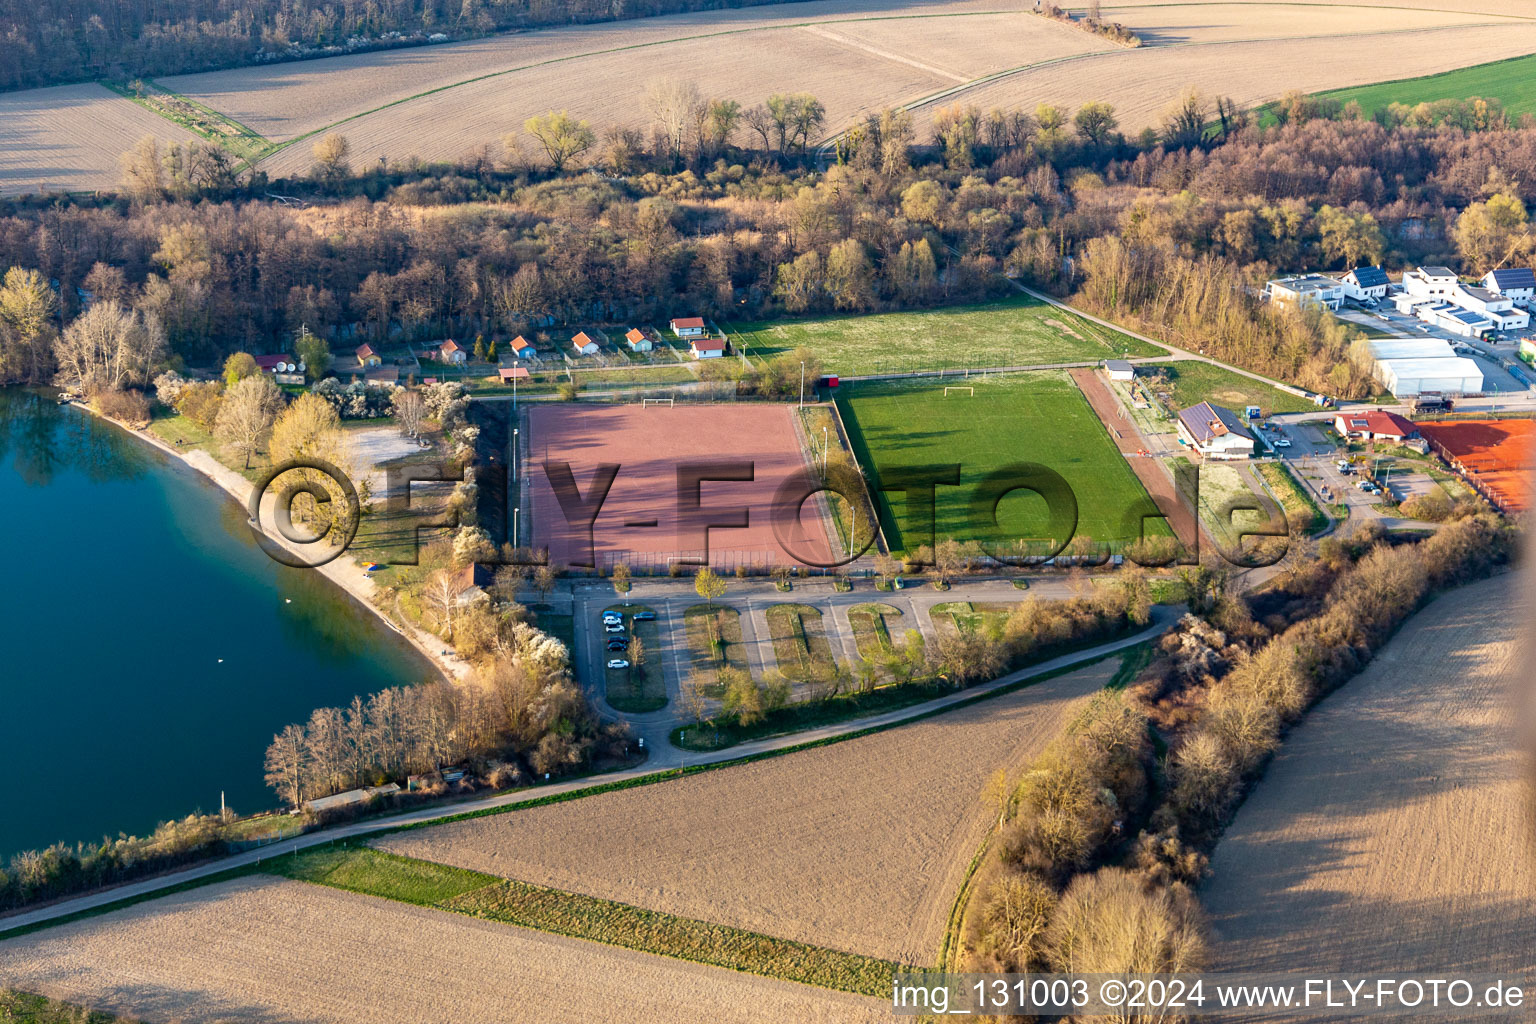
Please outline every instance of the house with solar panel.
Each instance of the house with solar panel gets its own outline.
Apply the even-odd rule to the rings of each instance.
[[[1254,456],[1256,444],[1254,437],[1241,417],[1231,410],[1205,402],[1183,410],[1178,415],[1178,432],[1181,443],[1197,451],[1206,459],[1223,461],[1248,459]]]
[[[1482,280],[1482,287],[1492,293],[1512,300],[1517,305],[1529,310],[1536,301],[1536,272],[1529,268],[1514,268],[1490,271]]]
[[[1387,297],[1391,282],[1381,266],[1357,267],[1348,272],[1342,279],[1345,297],[1358,302],[1375,302]]]

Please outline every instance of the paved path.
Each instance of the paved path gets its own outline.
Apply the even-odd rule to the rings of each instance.
[[[232,869],[252,865],[307,848],[388,828],[430,822],[447,816],[497,809],[616,782],[654,775],[674,768],[725,762],[869,729],[888,726],[933,713],[1033,677],[1048,674],[1103,657],[1153,639],[1169,628],[1183,611],[1178,608],[1158,606],[1147,628],[1130,637],[1050,660],[1004,676],[999,679],[920,704],[802,732],[747,743],[714,753],[692,753],[671,748],[653,753],[645,766],[446,805],[441,805],[326,829],[179,871],[68,900],[31,911],[0,918],[0,939],[4,930],[44,923],[69,915],[105,907],[122,900],[149,895]]]

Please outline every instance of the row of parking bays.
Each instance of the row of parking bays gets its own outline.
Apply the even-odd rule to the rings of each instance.
[[[610,669],[627,669],[630,661],[620,653],[627,653],[630,645],[630,638],[623,613],[613,610],[607,610],[602,613],[601,619],[606,640],[606,649],[610,655],[605,666]],[[632,621],[644,621],[656,619],[654,611],[644,610],[631,614]]]

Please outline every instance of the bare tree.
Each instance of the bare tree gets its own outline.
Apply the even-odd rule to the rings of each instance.
[[[558,577],[557,571],[551,564],[540,564],[534,571],[533,581],[536,590],[540,593],[541,601],[547,600],[549,592],[554,588]]]
[[[304,730],[298,725],[290,724],[275,736],[266,753],[264,778],[267,784],[277,792],[280,798],[293,807],[298,807],[304,799],[308,772],[309,756]]]
[[[458,605],[458,575],[449,569],[440,569],[433,572],[424,583],[423,597],[429,609],[433,612],[438,624],[437,633],[449,639],[452,635],[454,618]]]
[[[413,390],[403,389],[395,394],[392,400],[392,411],[401,430],[406,435],[414,437],[418,434],[425,415],[425,405],[420,395]]]
[[[687,145],[698,138],[708,107],[693,80],[668,77],[651,82],[647,88],[647,103],[653,118],[656,136],[665,146],[667,155],[675,168],[682,159]]]
[[[165,337],[158,320],[152,316],[142,317],[137,313],[113,302],[98,302],[72,321],[55,343],[54,349],[61,385],[92,391],[103,388],[114,389],[147,382],[152,368],[165,352]]]
[[[326,181],[333,181],[347,176],[350,172],[348,161],[350,153],[350,144],[346,137],[338,133],[333,132],[324,136],[312,146],[312,152],[315,159],[314,170],[316,177]]]
[[[217,415],[214,432],[218,439],[243,455],[245,467],[249,469],[251,457],[257,449],[260,438],[272,425],[282,406],[282,395],[271,378],[264,374],[242,379],[229,389]]]

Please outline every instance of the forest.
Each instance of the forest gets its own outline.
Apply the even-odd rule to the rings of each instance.
[[[1527,261],[1536,245],[1525,207],[1536,191],[1536,127],[1494,119],[1464,127],[1451,109],[1381,122],[1293,103],[1276,123],[1260,123],[1189,93],[1170,109],[1164,130],[1126,140],[1107,105],[986,112],[953,106],[921,126],[905,111],[887,110],[847,134],[826,161],[750,127],[752,116],[815,114],[813,97],[775,97],[747,112],[693,95],[658,103],[654,132],[604,131],[551,114],[449,166],[406,161],[354,174],[341,135],[319,140],[312,177],[271,183],[258,171],[197,176],[189,153],[145,141],[125,158],[125,189],[119,195],[0,206],[0,267],[19,267],[14,286],[0,289],[0,378],[48,380],[54,371],[54,341],[88,302],[116,304],[165,340],[164,364],[114,376],[117,386],[143,386],[154,369],[213,367],[232,351],[284,351],[300,329],[368,338],[511,337],[535,324],[651,322],[693,313],[734,320],[834,310],[857,312],[948,305],[1007,289],[1010,275],[1217,357],[1344,398],[1363,394],[1369,383],[1347,357],[1350,337],[1332,318],[1288,314],[1259,304],[1256,288],[1273,273],[1446,262],[1470,274]],[[540,151],[553,141],[569,162],[558,172]],[[272,202],[268,191],[303,197],[302,205]]]

